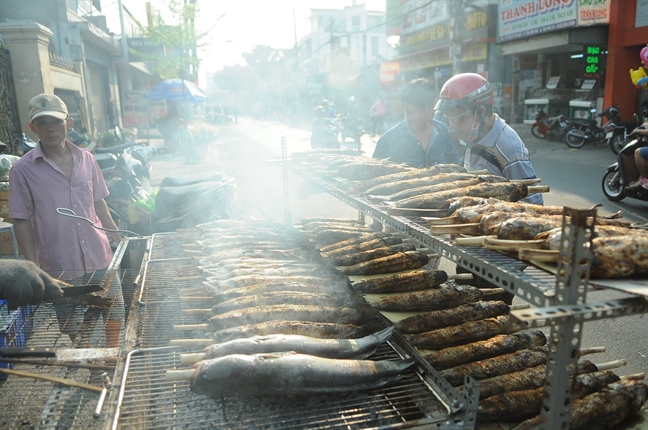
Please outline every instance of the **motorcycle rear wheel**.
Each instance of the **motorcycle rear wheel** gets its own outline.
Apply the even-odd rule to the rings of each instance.
[[[624,139],[622,135],[620,134],[619,134],[614,136],[613,135],[610,145],[612,151],[615,155],[619,155],[618,154],[629,141],[628,139]]]
[[[609,200],[614,201],[618,201],[622,200],[626,197],[625,192],[625,186],[618,170],[616,171],[607,171],[602,180],[602,190],[604,194]]]
[[[571,128],[565,135],[565,142],[569,147],[574,148],[580,148],[584,146],[586,140],[584,133],[581,129],[577,128]]]
[[[544,134],[540,131],[540,127],[537,125],[533,125],[531,131],[532,135],[535,137],[539,139],[544,139],[546,138],[546,134]]]

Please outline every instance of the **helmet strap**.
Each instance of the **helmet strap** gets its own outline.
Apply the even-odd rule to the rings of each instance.
[[[484,120],[480,117],[479,121],[477,121],[477,110],[475,110],[473,120],[468,138],[468,142],[471,143],[476,143],[479,138],[479,136],[483,128],[482,124]]]

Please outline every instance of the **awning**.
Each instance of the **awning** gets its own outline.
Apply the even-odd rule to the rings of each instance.
[[[151,71],[150,72],[150,68],[147,63],[143,62],[129,62],[129,65],[135,69],[149,76],[153,77],[157,76]]]

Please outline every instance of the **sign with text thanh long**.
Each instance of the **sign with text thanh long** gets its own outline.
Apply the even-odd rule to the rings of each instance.
[[[499,22],[499,38],[501,42],[530,37],[577,26],[578,21],[577,10],[577,0],[499,0],[498,16]]]

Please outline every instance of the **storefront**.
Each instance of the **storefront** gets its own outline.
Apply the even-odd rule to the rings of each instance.
[[[513,3],[499,0],[499,40],[503,56],[512,56],[513,95],[512,106],[516,122],[533,122],[539,108],[543,106],[550,116],[561,114],[579,117],[587,117],[591,108],[603,109],[607,57],[607,46],[610,0],[584,1],[568,0],[535,0]]]

